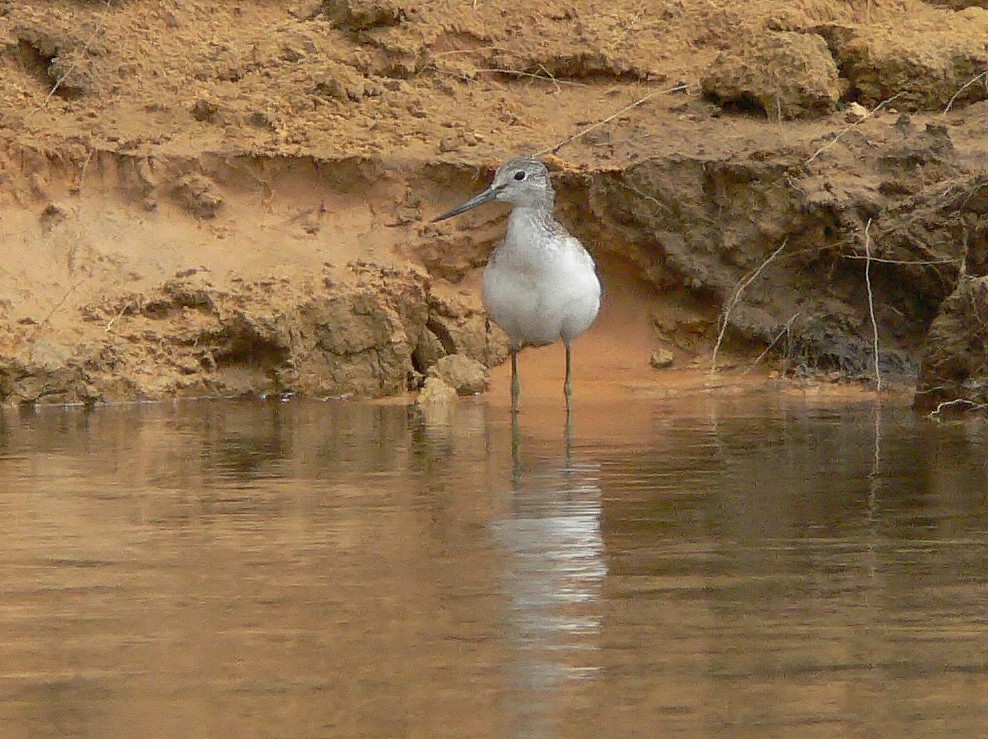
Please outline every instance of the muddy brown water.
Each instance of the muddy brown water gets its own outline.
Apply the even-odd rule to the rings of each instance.
[[[895,403],[829,402],[761,393],[726,398],[687,392],[683,397],[585,401],[577,408],[569,444],[558,402],[526,406],[515,435],[503,406],[478,399],[425,415],[410,405],[347,402],[206,402],[4,413],[0,430],[0,732],[4,737],[643,736],[981,736],[988,727],[988,591],[987,424],[978,420],[935,423]]]

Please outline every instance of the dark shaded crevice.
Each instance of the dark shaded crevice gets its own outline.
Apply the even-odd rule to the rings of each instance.
[[[60,66],[59,59],[60,54],[54,46],[44,41],[35,41],[23,37],[18,39],[16,47],[16,57],[24,70],[38,81],[43,87],[46,93],[50,91],[59,97],[66,100],[76,99],[81,96],[81,92],[75,85],[59,84],[59,76],[56,72],[56,68]]]
[[[440,322],[430,317],[425,326],[440,342],[446,354],[448,355],[456,353],[456,347],[452,336],[447,328]]]
[[[41,83],[47,86],[52,84],[49,71],[50,66],[56,55],[55,53],[48,53],[36,44],[23,38],[18,40],[16,48],[16,56],[24,69]]]
[[[768,118],[768,112],[762,103],[751,94],[744,93],[734,98],[725,98],[719,95],[713,94],[709,94],[705,95],[705,99],[709,102],[720,107],[726,113],[748,115],[764,118]]]

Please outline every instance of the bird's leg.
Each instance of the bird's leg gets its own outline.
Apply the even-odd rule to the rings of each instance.
[[[565,469],[567,472],[572,471],[573,465],[573,423],[572,414],[567,411],[564,429],[564,442],[565,464]]]
[[[489,317],[485,317],[485,362],[489,368],[491,365],[491,350],[490,346],[491,332],[491,326]]]
[[[568,415],[572,410],[572,396],[571,373],[571,347],[569,342],[565,342],[565,351],[566,361],[565,372],[564,393],[566,404],[566,410]]]
[[[522,465],[520,452],[521,437],[518,414],[513,412],[511,420],[512,430],[512,442],[511,446],[512,454],[512,479],[516,492],[517,492],[522,475]]]
[[[519,381],[517,367],[517,350],[512,347],[510,351],[511,365],[511,409],[513,414],[517,415],[519,411],[520,382]]]

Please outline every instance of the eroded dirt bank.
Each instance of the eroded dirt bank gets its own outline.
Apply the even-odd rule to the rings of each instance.
[[[883,376],[918,383],[917,405],[927,409],[952,398],[988,401],[988,350],[981,316],[988,315],[988,13],[983,2],[616,2],[548,2],[532,10],[497,0],[416,4],[385,0],[229,4],[65,1],[0,3],[0,250],[0,400],[61,402],[258,392],[383,396],[415,388],[440,356],[459,353],[489,366],[504,359],[504,341],[486,330],[476,280],[502,225],[497,207],[434,226],[427,220],[485,185],[496,164],[511,153],[543,151],[614,115],[550,155],[560,218],[596,254],[615,316],[605,327],[628,338],[607,344],[648,381],[663,382],[648,360],[656,348],[670,351],[676,366],[706,366],[726,314],[725,349],[746,365],[770,346],[769,361],[790,374],[871,377],[877,326]],[[578,370],[588,376],[612,366],[587,351]]]

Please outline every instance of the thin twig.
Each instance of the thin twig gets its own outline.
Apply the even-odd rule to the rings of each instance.
[[[128,308],[134,305],[133,301],[126,301],[123,306],[117,314],[109,321],[105,327],[104,331],[108,333],[112,328],[115,323],[124,315]]]
[[[549,77],[556,86],[558,93],[559,87],[559,83],[556,78],[544,65],[540,63],[537,68],[543,73]],[[568,83],[571,84],[585,86],[580,83]]]
[[[644,199],[651,201],[657,206],[670,214],[674,213],[673,209],[660,201],[655,197],[644,192],[618,179],[617,184],[636,194]]]
[[[761,273],[772,260],[786,247],[789,240],[785,240],[760,266],[740,281],[725,309],[718,337],[714,347],[711,359],[711,380],[715,374],[717,367],[717,356],[724,337],[731,313],[739,300],[742,293]]]
[[[940,402],[936,408],[928,414],[928,418],[934,418],[940,414],[945,409],[957,405],[963,405],[970,406],[972,410],[979,410],[988,408],[988,404],[977,403],[968,399],[962,398],[956,398],[952,400]]]
[[[935,260],[901,260],[873,257],[868,257],[863,255],[843,254],[839,257],[846,259],[866,260],[877,263],[913,266],[930,266],[942,264],[948,264],[963,263],[963,258],[946,258]]]
[[[67,300],[72,293],[78,286],[81,282],[75,282],[70,285],[58,301],[52,305],[50,309],[42,319],[35,325],[30,337],[31,349],[31,357],[34,358],[34,351],[37,346],[36,338],[41,331],[47,326],[50,320],[55,313]]]
[[[88,51],[89,47],[101,30],[112,3],[112,0],[106,0],[103,9],[96,26],[83,45],[78,55],[58,78],[53,85],[40,105],[27,113],[23,120],[26,121],[38,112],[46,108],[51,99],[63,83],[76,67],[80,58],[85,58]]]
[[[473,70],[474,73],[481,74],[481,73],[511,75],[516,76],[527,77],[535,79],[549,81],[557,85],[565,85],[585,87],[589,85],[583,83],[566,80],[560,80],[548,73],[544,66],[540,65],[540,68],[544,70],[546,74],[533,73],[519,70],[515,70],[504,68],[484,68]]]
[[[50,309],[38,325],[38,329],[44,327],[49,321],[54,314],[66,301],[71,294],[78,286],[81,282],[76,282],[71,284],[61,297]]]
[[[879,356],[879,333],[875,314],[872,288],[870,276],[871,257],[870,244],[870,236],[869,232],[872,221],[868,219],[865,229],[865,251],[866,255],[865,272],[865,278],[867,290],[869,313],[873,331],[874,368],[876,380],[876,389],[879,393],[882,388],[882,380],[880,371]]]
[[[438,57],[461,54],[470,54],[485,51],[501,51],[505,49],[502,47],[492,45],[490,46],[462,49],[455,49],[431,53],[431,57]]]
[[[787,335],[790,331],[793,323],[802,313],[797,312],[787,321],[772,341],[754,361],[742,372],[741,377],[746,376],[768,353],[775,345],[783,335]]]
[[[822,153],[833,145],[848,132],[876,114],[882,108],[904,94],[900,92],[880,102],[870,111],[860,119],[850,124],[835,134],[835,136],[810,156],[804,163],[807,164],[813,161]]]
[[[613,120],[622,114],[643,104],[653,97],[663,94],[669,94],[686,90],[690,87],[685,83],[675,87],[659,91],[654,91],[628,105],[609,116],[589,126],[555,145],[542,150],[536,153],[535,156],[539,157],[547,153],[555,154],[558,150],[567,144],[584,136],[591,131]]]
[[[963,91],[975,83],[984,76],[986,83],[986,87],[988,87],[988,68],[985,71],[977,75],[960,87],[949,100],[941,115],[946,115],[950,110],[953,104]]]

